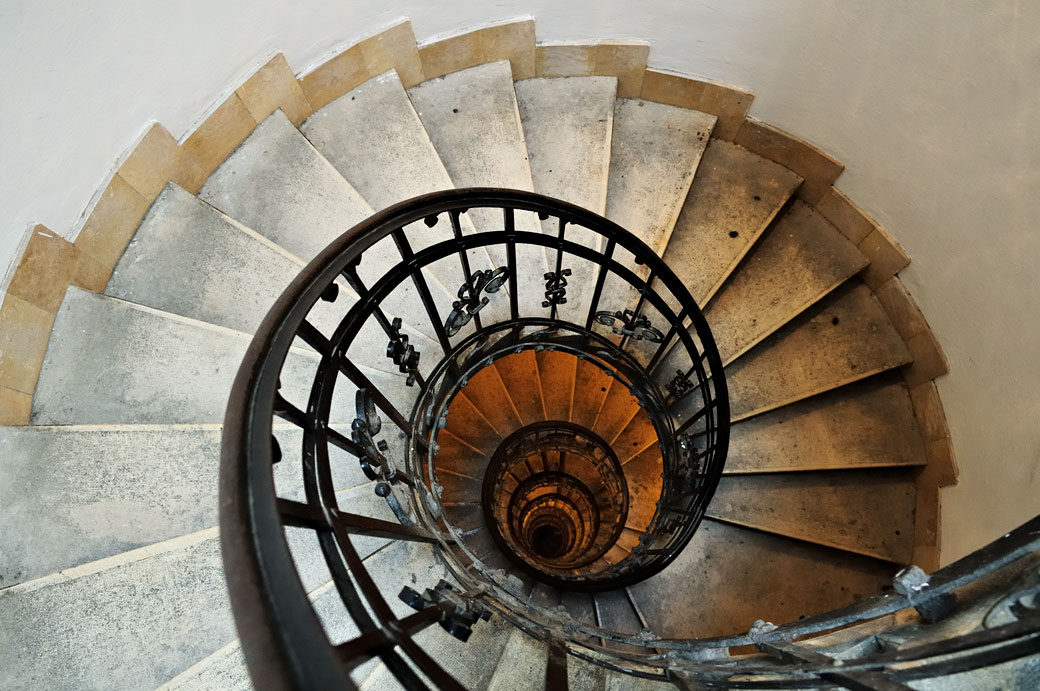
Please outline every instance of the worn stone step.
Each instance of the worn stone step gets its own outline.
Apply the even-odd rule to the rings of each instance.
[[[490,457],[475,448],[449,430],[445,429],[440,432],[437,437],[438,450],[435,455],[436,470],[444,469],[453,473],[481,481]]]
[[[303,268],[301,260],[171,183],[154,203],[116,267],[105,294],[168,312],[253,334],[272,305]],[[373,318],[363,325],[349,352],[354,361],[388,371],[396,368],[385,352],[389,337]],[[356,295],[341,281],[339,294],[334,304],[319,300],[308,315],[308,320],[327,336],[332,336],[346,311],[358,300]],[[401,331],[419,352],[435,352],[440,348],[434,339],[409,325],[416,321],[429,332],[433,332],[422,311],[412,300],[406,309],[409,317]],[[420,362],[419,372],[427,375],[435,363],[431,358]],[[387,308],[388,319],[395,315]]]
[[[847,238],[811,207],[798,200],[761,239],[707,307],[705,314],[725,365],[732,361],[866,266],[869,261]]]
[[[611,383],[595,421],[592,430],[612,446],[614,442],[630,423],[640,409],[638,403],[627,387],[615,378]]]
[[[468,399],[481,413],[501,438],[505,438],[524,424],[496,367],[490,366],[482,369],[470,379],[462,390]]]
[[[544,350],[536,353],[536,357],[543,399],[545,406],[547,420],[569,421],[571,417],[572,403],[578,359],[571,355],[557,351]]]
[[[488,691],[530,691],[544,689],[548,650],[545,644],[529,636],[519,629],[514,629],[511,634],[488,686]]]
[[[595,593],[593,597],[597,616],[598,626],[606,630],[625,635],[636,635],[643,629],[642,625],[635,610],[624,589]],[[645,652],[644,648],[605,640],[606,647],[624,652],[638,653]]]
[[[126,551],[215,526],[221,426],[162,426],[54,426],[0,427],[0,472],[6,480],[0,487],[0,505],[5,506],[6,528],[0,535],[0,588],[9,586]],[[302,485],[299,463],[302,432],[288,425],[279,425],[274,431],[283,452],[283,462],[275,466],[276,486],[283,497],[295,493]],[[332,448],[334,486],[341,489],[365,481],[357,461]]]
[[[725,369],[731,402],[731,419],[740,420],[911,362],[911,355],[883,309],[867,287],[856,281],[842,287],[759,344],[751,352]]]
[[[248,335],[70,287],[57,315],[33,401],[32,424],[147,424],[218,423],[223,421],[228,393],[250,341]],[[292,350],[281,377],[286,397],[300,406],[305,405],[318,358],[307,351]]]
[[[0,668],[4,669],[3,689],[42,688],[88,688],[129,689],[154,688],[234,639],[235,631],[228,602],[216,528],[144,548],[0,591]]]
[[[424,82],[408,90],[408,94],[439,155],[456,187],[499,187],[532,191],[533,183],[509,63],[500,61],[466,69]],[[540,247],[520,246],[517,251],[519,291],[518,299],[524,314],[540,314],[545,311],[540,307],[544,291],[542,276],[546,270],[545,253]],[[477,231],[502,229],[502,212],[487,210],[472,210],[466,214]],[[517,218],[517,229],[539,231],[541,226],[534,215],[520,214]],[[495,317],[495,321],[508,317],[502,311],[505,301],[499,301],[482,311],[483,318]],[[503,246],[493,246],[487,250],[495,266],[506,265],[506,254]]]
[[[660,573],[628,588],[653,633],[665,637],[701,637],[745,633],[756,619],[774,622],[786,622],[830,610],[879,593],[889,582],[897,569],[890,564],[866,557],[732,525],[705,520],[680,556]]]
[[[714,116],[697,111],[638,99],[617,99],[615,107],[611,148],[610,173],[606,210],[607,217],[636,235],[659,255],[663,255],[716,120]]]
[[[276,111],[257,127],[209,178],[198,195],[208,203],[306,261],[310,260],[336,238],[373,213],[372,208],[329,162],[325,160],[280,111]]]
[[[652,445],[623,466],[629,493],[629,509],[626,521],[626,526],[640,532],[645,531],[656,513],[656,503],[660,500],[663,484],[662,476],[663,468],[663,461],[661,452],[657,445]]]
[[[912,469],[901,468],[871,469],[725,476],[721,481],[708,509],[708,516],[746,526],[899,563],[910,563],[913,557],[915,493]]]
[[[590,429],[594,424],[613,380],[607,375],[605,371],[585,360],[579,360],[576,368],[571,421]]]
[[[920,465],[926,463],[924,444],[905,384],[895,378],[883,377],[874,378],[807,399],[732,425],[725,472],[730,474],[834,469],[897,465]]]
[[[640,407],[622,431],[612,442],[612,446],[620,461],[623,465],[634,459],[658,441],[657,432],[645,410]]]
[[[392,70],[367,81],[314,113],[299,128],[314,146],[373,208],[379,210],[404,200],[432,192],[454,188],[452,181],[414,108],[396,72]]]
[[[712,138],[705,151],[665,252],[664,259],[670,268],[682,277],[694,300],[703,308],[768,226],[801,182],[801,178],[790,170],[734,144]]]
[[[547,419],[536,357],[534,350],[525,350],[520,353],[510,355],[495,361],[494,365],[515,408],[522,423],[527,425]]]
[[[468,398],[464,392],[460,392],[451,402],[447,417],[447,424],[445,429],[460,440],[489,458],[494,454],[502,438],[479,410]],[[443,446],[438,455],[439,458],[446,453]]]

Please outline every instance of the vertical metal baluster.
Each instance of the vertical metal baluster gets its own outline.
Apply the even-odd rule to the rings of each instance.
[[[668,351],[672,340],[678,335],[678,329],[681,328],[686,318],[687,313],[684,308],[677,316],[655,354],[651,359],[646,368],[649,375],[653,376],[654,371],[660,361]],[[681,342],[675,346],[681,347]]]
[[[585,330],[591,330],[594,317],[598,307],[606,276],[607,268],[607,264],[612,257],[613,251],[616,243],[614,239],[609,238],[603,253],[603,263],[601,264],[598,276],[585,326]]]
[[[562,269],[562,249],[565,238],[565,232],[566,220],[561,217],[559,220],[559,228],[557,237],[558,243],[557,248],[554,277],[560,278]],[[551,305],[551,320],[557,320],[558,305],[555,300]]]
[[[514,208],[503,208],[505,233],[507,240],[507,264],[509,268],[509,294],[511,319],[516,321],[519,317],[518,298],[518,271],[516,255],[515,226],[515,213]]]
[[[463,248],[458,252],[463,272],[463,285],[469,285],[471,291],[475,290],[475,286],[472,283],[472,272],[466,250]],[[461,229],[460,218],[462,211],[458,210],[453,210],[449,212],[453,234],[456,240],[462,240],[463,236]],[[478,332],[482,330],[480,315],[477,313],[472,315],[472,317],[475,327]]]
[[[633,311],[633,319],[635,319],[640,313],[646,301],[646,294],[654,277],[652,270],[647,278],[644,288],[640,292],[640,297]],[[623,350],[630,336],[626,335],[620,340],[619,348]]]
[[[414,267],[411,276],[429,317],[435,333],[445,355],[450,354],[451,346],[445,328],[432,297],[429,287],[421,267]],[[398,229],[393,232],[394,240],[405,262],[410,264],[414,259],[414,255],[402,229]]]

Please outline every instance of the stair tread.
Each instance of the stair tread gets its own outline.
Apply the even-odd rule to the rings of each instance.
[[[577,358],[569,354],[557,351],[544,350],[536,353],[536,357],[539,374],[539,380],[542,386],[542,396],[545,404],[547,420],[570,421],[574,387]]]
[[[158,196],[114,270],[104,294],[249,333],[254,332],[277,298],[304,266],[292,257],[257,239],[255,235],[212,207],[172,183]]]
[[[427,81],[408,90],[408,94],[454,184],[458,187],[489,186],[532,190],[532,180],[513,86],[511,69],[507,61],[500,61],[466,69]]]
[[[612,445],[615,440],[629,424],[633,417],[640,409],[638,403],[627,387],[616,379],[612,381],[592,429],[608,443]]]
[[[612,380],[605,371],[585,360],[579,360],[576,367],[574,391],[571,421],[587,428],[592,429],[611,384]]]
[[[437,470],[442,468],[477,479],[482,480],[489,457],[476,449],[446,429],[439,433],[437,437],[438,450],[435,459]]]
[[[665,253],[664,260],[676,273],[680,274],[697,304],[704,306],[756,241],[802,181],[798,175],[780,165],[729,142],[712,139],[706,148]]]
[[[161,551],[138,550],[117,564],[106,564],[99,570],[86,568],[57,577],[0,592],[0,630],[18,633],[18,642],[0,647],[0,665],[5,671],[5,683],[12,688],[96,688],[121,689],[154,688],[235,638],[236,633],[229,606],[217,532],[213,528],[164,545]]]
[[[495,361],[494,365],[523,424],[528,425],[545,420],[546,416],[535,352],[531,350],[525,350],[520,353],[510,355]]]
[[[797,201],[760,240],[707,307],[705,314],[725,365],[732,361],[866,266],[870,262],[853,244],[823,217],[803,202]]]
[[[415,110],[396,72],[391,70],[365,82],[311,115],[301,126],[301,131],[314,146],[374,209],[380,210],[403,200],[431,192],[454,188],[452,181]]]
[[[655,445],[647,449],[623,466],[629,493],[629,509],[626,521],[626,526],[641,532],[646,530],[654,516],[657,503],[660,499],[663,485],[662,475],[663,469],[663,461],[660,449]]]
[[[878,593],[888,584],[896,569],[891,565],[874,559],[731,525],[706,520],[676,560],[658,574],[628,588],[654,633],[663,637],[700,637],[745,633],[757,618],[773,622],[785,622],[836,608]],[[685,607],[675,607],[676,602],[683,602]]]
[[[583,207],[601,215],[605,212],[616,87],[616,77],[565,77],[530,79],[516,82],[514,86],[525,137],[535,192]]]
[[[914,481],[911,469],[897,468],[866,469],[726,476],[722,478],[708,510],[709,516],[762,530],[900,563],[911,563],[914,543]]]
[[[510,399],[510,395],[495,367],[485,367],[471,377],[462,390],[471,403],[478,409],[496,431],[503,439],[524,424]]]
[[[688,109],[635,99],[617,99],[614,114],[606,217],[637,236],[660,256],[664,252],[716,120],[715,116]]]
[[[878,302],[867,287],[856,281],[842,287],[759,344],[751,352],[725,369],[731,402],[731,419],[736,420],[746,418],[910,362],[911,356],[899,334]]]
[[[905,383],[883,377],[822,394],[743,421],[732,426],[725,473],[770,472],[896,465],[916,465],[925,463],[924,446]]]
[[[306,261],[310,260],[335,239],[372,214],[372,208],[291,123],[281,111],[276,111],[257,127],[208,179],[198,195],[208,203]]]
[[[466,395],[465,392],[460,392],[451,402],[448,412],[446,430],[470,446],[478,450],[489,458],[498,447],[502,438],[488,422]]]
[[[623,589],[594,593],[594,600],[600,628],[621,634],[632,635],[638,634],[643,628],[636,612]],[[605,640],[605,647],[622,652],[645,653],[646,649],[636,646]]]
[[[529,636],[519,629],[513,629],[502,653],[497,667],[487,687],[488,691],[531,691],[544,688],[548,651],[545,644]]]
[[[632,460],[657,442],[658,438],[657,433],[649,416],[644,409],[639,408],[628,424],[614,440],[612,445],[621,463],[625,464]]]

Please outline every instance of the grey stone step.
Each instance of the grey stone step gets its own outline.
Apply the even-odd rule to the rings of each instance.
[[[664,255],[664,260],[672,270],[682,277],[694,300],[703,308],[778,213],[801,182],[801,177],[782,166],[728,142],[712,139],[705,151]]]
[[[0,666],[4,671],[0,689],[53,688],[139,689],[156,687],[232,640],[235,632],[227,598],[216,528],[150,547],[0,591]]]
[[[746,632],[757,618],[773,622],[786,622],[830,610],[878,593],[888,584],[897,569],[890,564],[866,557],[727,524],[706,520],[677,559],[660,573],[628,588],[653,633],[665,637],[703,637]]]
[[[870,262],[850,241],[823,217],[803,202],[797,201],[760,240],[706,308],[705,314],[725,365],[732,361],[866,266]]]
[[[725,471],[730,474],[743,473],[818,470],[895,465],[920,465],[926,462],[924,445],[905,384],[893,378],[878,377],[795,403],[741,422],[732,427]]]
[[[716,120],[715,116],[688,109],[635,99],[618,99],[615,107],[606,216],[639,237],[659,255],[663,255]]]
[[[216,525],[219,458],[221,428],[217,425],[199,426],[60,426],[0,427],[0,472],[6,480],[0,487],[0,504],[6,508],[7,529],[0,534],[0,587],[4,587]],[[282,496],[294,495],[303,486],[299,468],[301,432],[281,424],[275,430],[284,458],[275,468],[276,485]],[[340,459],[342,452],[332,449],[335,487],[350,487],[365,480],[357,461]]]
[[[545,676],[548,657],[548,650],[545,644],[529,636],[519,629],[514,629],[510,635],[497,667],[487,687],[488,691],[525,691],[545,688]]]
[[[34,398],[31,422],[35,424],[142,424],[218,423],[223,421],[228,394],[251,338],[245,334],[71,287],[57,315]],[[289,354],[281,376],[283,396],[299,407],[305,407],[318,358],[315,354],[293,348]],[[337,390],[343,394],[334,401],[333,422],[353,420],[353,387],[342,378]],[[364,369],[369,378],[386,392],[397,392],[404,379],[390,374]]]
[[[208,203],[306,261],[310,260],[336,238],[373,213],[372,208],[328,161],[324,159],[280,111],[276,111],[257,127],[209,178],[198,195]]]
[[[599,627],[622,635],[637,635],[643,628],[637,614],[624,589],[594,593],[593,598]],[[606,647],[624,652],[637,653],[645,653],[646,649],[640,647],[604,640]]]
[[[367,81],[311,115],[301,126],[301,131],[314,146],[374,209],[379,210],[413,197],[455,187],[395,71],[391,70]]]
[[[881,306],[867,287],[856,281],[842,287],[759,344],[751,352],[725,369],[731,402],[731,419],[740,420],[911,362],[911,355]]]
[[[427,81],[408,90],[408,94],[455,187],[499,187],[531,191],[533,185],[509,62],[501,61],[469,68]],[[541,314],[546,311],[540,307],[544,291],[545,253],[541,248],[521,245],[517,250],[519,293],[518,299],[525,314]],[[466,214],[477,231],[503,229],[502,212],[476,209]],[[483,319],[495,321],[508,317],[506,300],[493,301],[482,313]],[[517,214],[516,227],[521,230],[540,231],[540,224],[534,214]],[[506,265],[506,254],[502,245],[488,248],[489,259],[496,266]],[[485,260],[473,254],[474,270],[485,267],[480,262]]]
[[[914,481],[911,469],[897,468],[725,476],[722,479],[708,509],[709,516],[741,525],[904,564],[911,562],[914,542]]]

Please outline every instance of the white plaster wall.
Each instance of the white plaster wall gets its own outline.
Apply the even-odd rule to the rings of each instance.
[[[11,266],[29,223],[39,222],[72,239],[83,211],[116,162],[152,119],[163,122],[177,137],[186,134],[209,108],[275,51],[284,51],[297,72],[318,64],[337,49],[406,15],[420,40],[492,21],[534,15],[540,40],[636,37],[652,41],[651,64],[737,84],[757,92],[752,114],[803,136],[847,163],[838,185],[877,218],[909,250],[914,264],[901,274],[946,347],[954,372],[940,383],[959,457],[962,483],[944,496],[944,561],[958,557],[1040,511],[1040,282],[1035,273],[1040,254],[1040,2],[1006,0],[828,2],[809,0],[655,0],[639,3],[622,0],[450,1],[386,0],[148,1],[0,0],[0,269]]]

